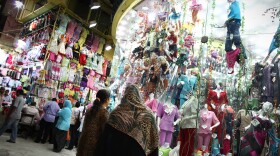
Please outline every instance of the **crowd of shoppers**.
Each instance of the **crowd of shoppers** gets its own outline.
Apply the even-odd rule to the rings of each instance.
[[[137,87],[133,85],[128,85],[120,104],[110,113],[107,109],[110,102],[110,93],[108,90],[102,89],[97,92],[94,102],[88,108],[84,103],[84,101],[73,103],[66,98],[63,103],[61,102],[57,103],[57,99],[53,99],[45,104],[41,117],[34,101],[28,106],[24,106],[26,102],[25,101],[23,90],[17,90],[17,96],[12,102],[4,123],[0,131],[0,137],[10,126],[12,130],[10,139],[6,142],[16,143],[17,134],[19,121],[39,126],[38,132],[36,136],[35,142],[45,144],[47,141],[53,145],[53,152],[59,152],[65,148],[71,151],[75,146],[77,149],[77,156],[110,156],[114,155],[133,156],[158,156],[158,131],[155,118],[150,110],[144,104]],[[0,101],[2,105],[9,101],[8,97],[9,93],[0,88]],[[29,114],[34,115],[34,120],[24,117],[21,118],[22,111],[25,114]],[[69,140],[68,145],[67,140]]]

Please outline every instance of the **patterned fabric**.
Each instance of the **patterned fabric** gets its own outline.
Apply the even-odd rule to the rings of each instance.
[[[137,141],[143,149],[147,155],[148,155],[156,149],[158,148],[159,143],[158,132],[155,119],[152,113],[144,104],[140,96],[140,94],[136,86],[132,85],[128,85],[126,89],[120,105],[111,113],[108,122],[109,126],[110,125],[114,128],[128,135]]]
[[[93,114],[93,112],[91,108],[87,113],[84,120],[83,129],[79,142],[79,145],[77,151],[77,156],[84,156],[95,155],[97,144],[103,130],[105,126],[107,120],[109,116],[109,112],[108,111],[104,109],[100,109],[96,114]]]
[[[272,122],[269,120],[261,119],[261,118],[257,116],[252,119],[256,122],[258,122],[258,123],[255,127],[252,123],[249,128],[246,132],[241,141],[241,151],[240,155],[247,155],[260,156],[263,150],[268,131],[272,128]]]

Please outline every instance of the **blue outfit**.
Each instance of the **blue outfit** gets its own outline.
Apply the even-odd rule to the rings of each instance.
[[[72,105],[70,100],[65,100],[64,103],[64,108],[59,111],[58,114],[58,118],[59,116],[56,126],[56,128],[60,129],[58,130],[68,131],[70,127],[70,124],[72,112]]]
[[[181,13],[172,12],[169,17],[170,20],[174,20],[175,21],[179,20],[181,15],[179,14]]]
[[[211,153],[212,156],[218,156],[216,155],[220,154],[220,146],[218,138],[217,137],[212,140]]]
[[[243,58],[247,59],[246,52],[245,54],[245,49],[241,42],[240,34],[239,29],[241,25],[241,16],[239,3],[236,1],[234,2],[232,2],[230,6],[230,12],[228,15],[228,20],[226,24],[227,28],[227,35],[225,45],[225,50],[226,52],[230,52],[233,51],[232,47],[233,43],[237,48],[240,48],[242,55],[243,53]],[[230,36],[232,35],[233,37],[231,38]]]
[[[184,103],[184,102],[188,100],[187,98],[187,94],[192,93],[190,92],[195,93],[193,92],[196,86],[197,81],[197,77],[193,76],[192,77],[188,77],[185,75],[181,75],[178,81],[179,84],[181,80],[182,81],[185,83],[182,88],[182,90],[180,94],[180,105],[181,107]]]
[[[229,8],[230,9],[230,13],[228,15],[228,19],[237,19],[241,20],[241,16],[239,2],[235,1],[233,2],[232,2]]]
[[[280,36],[279,38],[280,30],[280,22],[277,30],[270,45],[269,50],[269,54],[273,51],[280,46]]]

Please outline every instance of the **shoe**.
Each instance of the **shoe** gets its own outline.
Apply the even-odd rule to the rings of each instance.
[[[15,143],[17,142],[10,140],[5,141],[11,143]]]
[[[73,148],[70,148],[68,147],[64,149],[70,150],[73,150]]]
[[[33,142],[37,143],[40,143],[40,140],[36,140]]]
[[[45,141],[41,141],[42,144],[45,144],[47,142]]]

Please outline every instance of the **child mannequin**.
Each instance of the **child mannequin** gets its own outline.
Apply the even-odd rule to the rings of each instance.
[[[163,104],[159,104],[158,111],[158,118],[160,125],[159,123],[160,135],[160,146],[162,146],[166,143],[170,144],[171,143],[172,135],[173,131],[174,133],[174,127],[173,122],[178,119],[179,119],[179,112],[176,106],[171,103],[171,99],[170,98]]]
[[[219,126],[220,124],[220,123],[214,112],[210,111],[208,111],[207,104],[205,104],[203,108],[200,112],[200,125],[198,131],[198,149],[202,149],[202,146],[205,146],[206,148],[207,151],[210,142],[212,131],[212,129]]]

